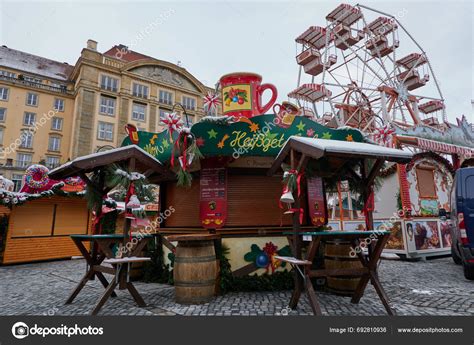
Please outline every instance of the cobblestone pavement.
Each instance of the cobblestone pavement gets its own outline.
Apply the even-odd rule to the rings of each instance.
[[[64,306],[64,302],[85,271],[85,260],[69,260],[52,262],[0,267],[0,315],[88,315],[104,289],[97,280],[88,283],[72,304]],[[462,267],[454,264],[450,258],[441,258],[424,262],[382,261],[380,268],[380,278],[394,307],[399,315],[474,315],[474,282],[464,279]],[[102,309],[99,315],[274,315],[285,314],[285,309],[290,297],[290,291],[251,293],[231,293],[216,298],[209,304],[186,306],[175,303],[173,297],[173,287],[160,284],[136,282],[135,285],[149,306],[142,308],[136,306],[127,291],[118,291],[117,298],[110,298]],[[323,313],[327,315],[385,315],[385,311],[372,286],[368,286],[364,296],[359,304],[350,304],[350,297],[341,297],[319,292]],[[312,315],[305,295],[295,311],[291,311],[289,315]]]

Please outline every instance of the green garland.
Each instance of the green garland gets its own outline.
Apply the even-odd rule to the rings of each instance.
[[[93,173],[90,179],[94,185],[98,184],[103,173],[104,175],[104,184],[108,189],[117,188],[120,192],[117,194],[125,199],[126,191],[128,191],[131,182],[133,182],[135,189],[135,193],[139,200],[147,202],[156,202],[155,197],[151,186],[147,184],[145,176],[140,174],[123,170],[120,166],[114,164],[105,168],[101,171],[97,171]],[[116,207],[115,201],[109,198],[105,199],[88,184],[87,186],[85,194],[89,210],[95,209],[103,205],[114,208]]]
[[[58,196],[67,197],[84,197],[86,191],[76,192],[66,192],[61,189],[64,185],[63,181],[53,185],[51,189],[43,192],[33,194],[17,192],[12,192],[4,190],[0,190],[0,204],[7,207],[11,209],[14,206],[22,205],[26,202],[46,197]]]

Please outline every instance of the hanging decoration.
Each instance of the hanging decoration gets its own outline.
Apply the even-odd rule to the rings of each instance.
[[[175,143],[176,149],[177,147],[179,165],[178,166],[177,176],[178,180],[177,183],[179,186],[183,186],[190,187],[192,182],[192,176],[189,170],[190,166],[195,159],[199,159],[204,158],[200,151],[195,138],[188,128],[182,128],[179,133],[178,139]],[[174,158],[172,155],[171,161],[171,165],[174,166]]]
[[[244,255],[244,260],[248,262],[254,263],[258,268],[262,268],[266,270],[268,274],[270,270],[272,275],[278,267],[285,267],[286,263],[281,261],[274,258],[276,256],[291,256],[291,251],[289,246],[287,245],[279,250],[277,246],[272,242],[267,242],[263,248],[261,248],[256,244],[251,244],[251,251]]]
[[[178,132],[184,127],[184,123],[181,118],[179,114],[175,112],[171,112],[173,113],[165,114],[164,119],[162,119],[162,121],[167,127],[169,134],[170,141],[172,141],[172,135],[175,131]]]
[[[284,209],[282,203],[286,203],[288,205],[288,209],[285,214],[299,213],[299,220],[301,225],[303,222],[304,209],[302,208],[297,209],[292,207],[292,205],[294,202],[294,198],[293,193],[297,191],[297,197],[299,198],[301,194],[301,183],[302,173],[298,173],[298,171],[294,169],[290,169],[288,165],[284,164],[283,163],[282,167],[284,171],[283,178],[283,184],[284,184],[281,197],[280,196],[279,205],[280,209]]]
[[[373,135],[374,141],[378,143],[379,145],[387,147],[391,147],[392,145],[392,137],[393,135],[396,131],[392,128],[390,124],[388,124],[380,128],[375,128],[374,131]]]
[[[220,102],[218,94],[208,91],[207,96],[206,94],[203,98],[203,106],[207,113],[212,112],[212,110],[217,111],[218,104],[220,104]]]
[[[27,193],[31,194],[38,193],[51,189],[52,186],[58,183],[58,181],[51,180],[48,175],[49,171],[47,167],[38,164],[34,164],[27,168],[25,172],[24,179],[24,183],[20,191],[20,192]]]

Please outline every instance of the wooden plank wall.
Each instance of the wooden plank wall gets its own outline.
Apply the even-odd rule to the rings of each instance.
[[[12,233],[16,232],[15,229],[15,208],[13,208],[10,214],[10,218],[6,244],[2,264],[8,264],[21,263],[56,259],[67,258],[81,255],[68,235],[33,237],[35,236],[23,237],[12,237]],[[53,205],[59,203],[74,203],[77,207],[80,213],[87,207],[85,200],[81,199],[58,197],[52,198],[45,198],[29,202],[30,205],[36,204],[41,205],[48,203]],[[91,226],[91,217],[88,217],[88,226],[82,233],[86,233],[90,232]],[[35,222],[35,218],[31,218],[31,222]],[[24,218],[21,223],[24,224]]]

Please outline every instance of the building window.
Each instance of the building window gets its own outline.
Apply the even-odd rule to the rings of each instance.
[[[49,137],[48,150],[51,151],[60,151],[61,139],[60,137],[55,136],[51,136]]]
[[[417,180],[418,184],[419,194],[421,198],[437,198],[436,188],[434,176],[434,168],[427,166],[416,166],[416,172]]]
[[[24,80],[28,82],[35,83],[39,83],[40,85],[43,81],[43,80],[30,76],[23,76],[23,80]]]
[[[164,117],[170,114],[170,112],[162,109],[161,110],[160,108],[159,113],[160,123],[162,123],[162,119],[163,120],[166,118]]]
[[[110,77],[111,76],[102,75],[101,78],[101,87],[102,89],[114,92],[117,92],[118,88],[118,79]]]
[[[54,102],[54,108],[56,111],[63,112],[65,108],[65,103],[63,99],[60,99],[56,98]]]
[[[148,86],[136,83],[133,83],[133,96],[139,97],[142,98],[148,98]]]
[[[113,141],[113,136],[114,124],[105,122],[99,122],[98,125],[98,139],[103,140],[109,141]]]
[[[21,168],[25,168],[31,165],[32,161],[32,155],[30,154],[22,153],[18,153],[17,156],[17,166]]]
[[[100,113],[103,114],[110,116],[114,116],[115,110],[115,105],[116,99],[114,98],[101,95],[100,100]]]
[[[183,121],[185,125],[191,127],[193,125],[194,121],[194,116],[191,116],[187,115],[189,116],[184,115],[182,118],[183,118]]]
[[[38,94],[32,93],[30,91],[27,95],[26,104],[30,106],[38,106]]]
[[[16,74],[15,73],[3,70],[0,70],[0,76],[4,76],[10,78],[16,78]]]
[[[52,120],[51,129],[54,130],[61,131],[63,126],[63,118],[57,117],[53,117]]]
[[[60,159],[59,157],[51,156],[46,156],[46,166],[51,169],[52,169],[60,165]]]
[[[145,122],[146,105],[134,102],[133,104],[132,113],[132,119],[136,121],[140,121]]]
[[[16,192],[20,191],[22,185],[23,175],[19,174],[12,174],[12,181],[14,184],[14,191]]]
[[[4,128],[2,127],[0,127],[0,145],[4,145],[3,144]]]
[[[28,126],[33,126],[35,124],[36,114],[31,112],[25,112],[24,117],[23,125]]]
[[[195,110],[196,106],[196,101],[194,98],[183,96],[182,99],[182,104],[185,109],[190,110]]]
[[[33,136],[34,136],[32,132],[28,130],[23,130],[20,137],[21,141],[20,146],[22,148],[32,148],[33,146]]]
[[[0,87],[0,100],[6,101],[8,100],[9,90],[8,88],[4,87]]]
[[[6,108],[0,108],[0,122],[4,122],[6,118],[6,114],[7,110]]]
[[[159,102],[165,104],[171,105],[173,103],[172,94],[172,93],[167,91],[161,90],[159,92]]]

